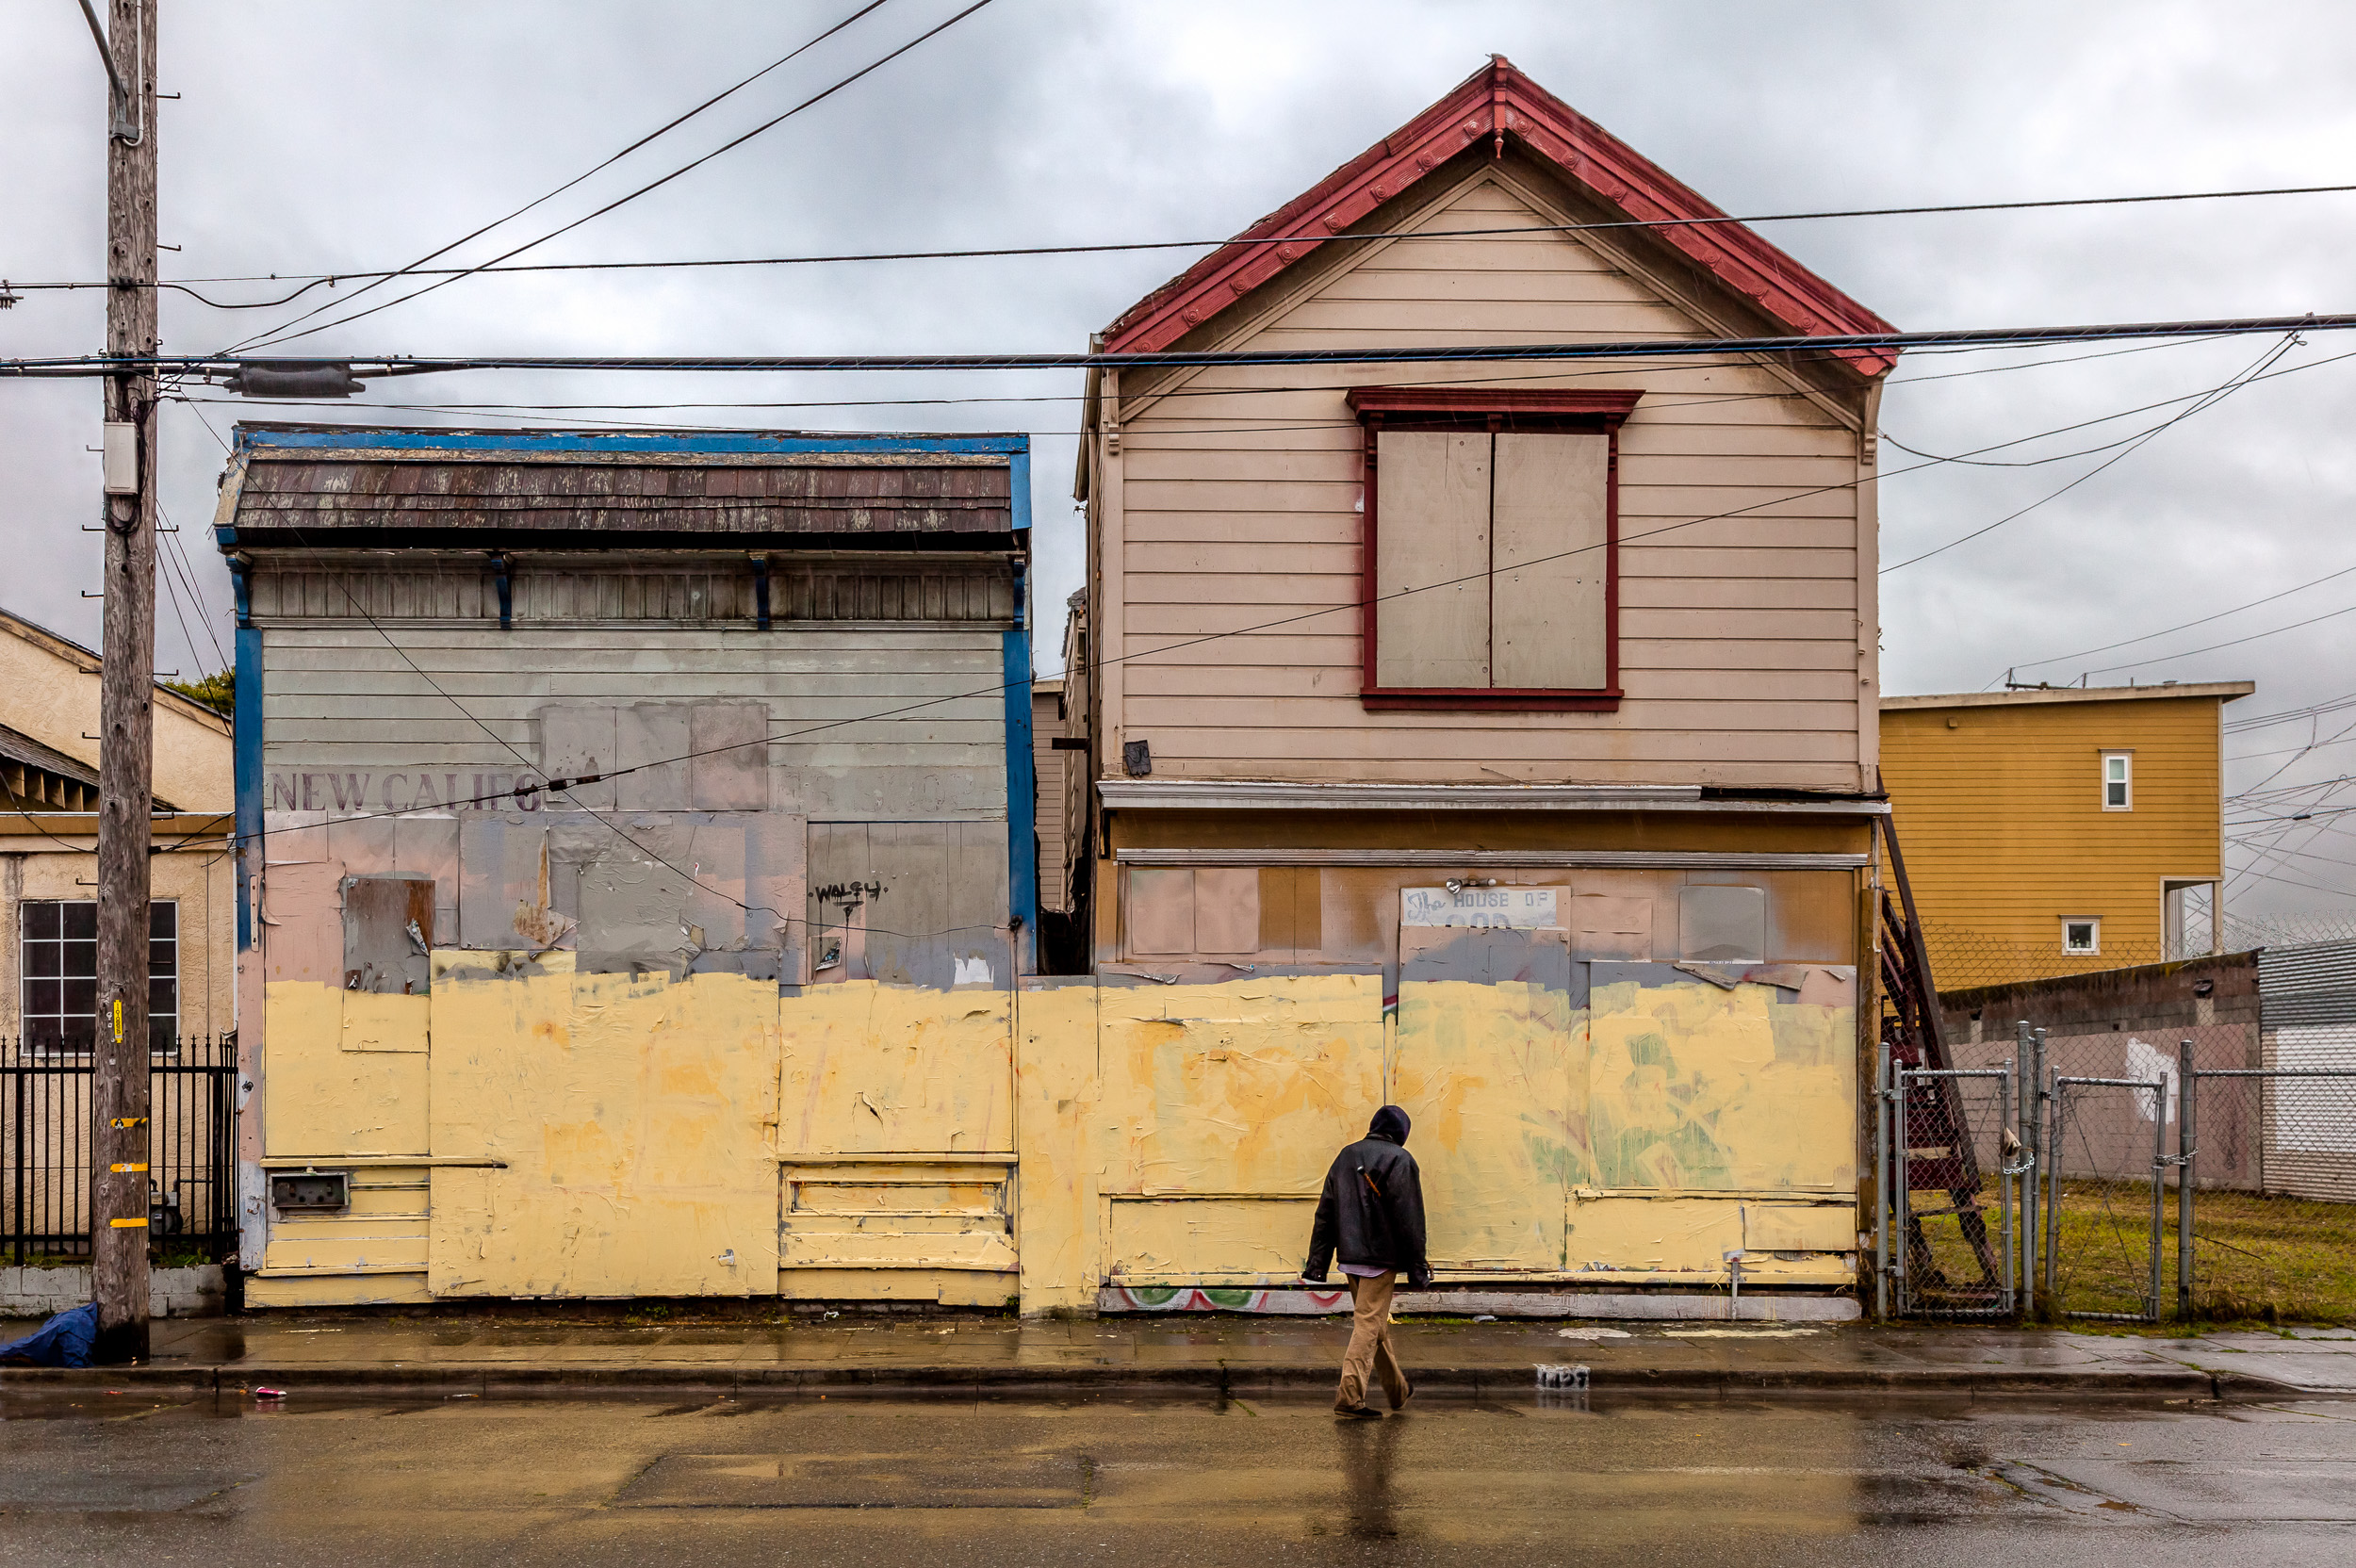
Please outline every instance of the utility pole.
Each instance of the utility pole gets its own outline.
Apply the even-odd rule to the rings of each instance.
[[[94,1295],[100,1313],[94,1358],[112,1364],[145,1359],[149,1353],[151,1077],[148,998],[156,500],[156,387],[154,374],[111,374],[105,380],[105,556],[97,936],[98,1009],[93,1051],[90,1215]],[[157,351],[155,79],[156,0],[108,0],[109,24],[100,43],[108,62],[110,108],[107,148],[107,353],[113,357],[152,357]],[[90,0],[83,1],[94,33],[98,25]]]

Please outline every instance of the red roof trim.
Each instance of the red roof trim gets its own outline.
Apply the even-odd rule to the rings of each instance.
[[[1397,132],[1133,306],[1104,335],[1108,352],[1161,351],[1346,231],[1484,137],[1498,153],[1508,136],[1577,185],[1635,220],[1651,220],[1724,217],[1723,211],[1533,82],[1500,56]],[[1727,223],[1651,230],[1796,335],[1863,335],[1893,331],[1894,327],[1741,224]],[[1878,377],[1898,361],[1894,349],[1859,349],[1839,353],[1860,374]]]
[[[1615,427],[1624,420],[1644,395],[1641,390],[1462,389],[1440,385],[1365,386],[1350,389],[1345,400],[1360,416],[1475,414],[1595,416]]]

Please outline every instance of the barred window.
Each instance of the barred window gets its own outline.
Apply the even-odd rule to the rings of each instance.
[[[39,1051],[88,1053],[98,1036],[96,904],[88,900],[28,900],[20,905],[22,1032],[26,1043]],[[158,1051],[171,1050],[177,1039],[179,1009],[177,902],[163,899],[149,905],[149,1004],[151,1047]]]

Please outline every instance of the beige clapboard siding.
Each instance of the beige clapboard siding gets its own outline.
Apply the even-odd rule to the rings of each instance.
[[[1679,730],[1707,729],[1779,732],[1796,728],[1819,728],[1837,723],[1844,704],[1837,701],[1724,700],[1706,698],[1631,700],[1624,704],[1610,727],[1631,730]],[[1285,696],[1257,694],[1195,697],[1190,712],[1204,725],[1250,729],[1292,729],[1357,728],[1350,714],[1356,703],[1343,704],[1319,695]],[[1528,727],[1525,714],[1501,723],[1493,715],[1443,711],[1416,711],[1399,714],[1397,727],[1430,732],[1472,727]],[[1577,721],[1585,727],[1595,727],[1599,720],[1590,717]]]
[[[1764,668],[1731,672],[1661,669],[1641,671],[1643,701],[1755,701],[1841,703],[1848,701],[1857,680],[1846,668],[1820,669]],[[1253,679],[1252,694],[1272,698],[1355,695],[1361,676],[1356,664],[1272,666],[1235,664],[1188,668],[1138,664],[1130,666],[1133,694],[1197,695],[1207,686],[1232,693],[1245,692],[1244,680]]]
[[[1385,760],[1410,766],[1442,760],[1475,762],[1503,759],[1545,762],[1560,760],[1562,739],[1582,726],[1595,727],[1587,741],[1603,743],[1594,760],[1763,762],[1778,760],[1828,761],[1854,755],[1841,749],[1841,735],[1831,732],[1645,730],[1602,726],[1595,718],[1579,715],[1542,729],[1533,727],[1509,727],[1471,722],[1469,714],[1456,725],[1415,729],[1412,749],[1400,748],[1400,729],[1253,729],[1162,727],[1152,732],[1156,776],[1160,776],[1166,760],[1308,761],[1330,757],[1354,761]],[[1200,768],[1186,770],[1186,776],[1200,776]],[[1421,771],[1404,776],[1431,776]]]
[[[1157,775],[1476,778],[1478,763],[1511,761],[1527,776],[1855,787],[1860,783],[1860,672],[1873,629],[1862,626],[1856,429],[1788,381],[1755,364],[1630,362],[1533,374],[1528,367],[1222,368],[1130,391],[1120,461],[1119,618],[1107,634],[1129,662],[1117,677],[1119,736],[1152,741]],[[1619,451],[1621,685],[1628,695],[1617,713],[1367,712],[1358,699],[1364,560],[1359,429],[1342,395],[1354,383],[1638,388],[1646,394],[1622,431]],[[1603,246],[1562,236],[1533,235],[1380,244],[1225,347],[1265,347],[1715,335],[1723,327],[1688,312]],[[1420,220],[1426,231],[1559,221],[1501,183],[1482,182],[1461,191]]]

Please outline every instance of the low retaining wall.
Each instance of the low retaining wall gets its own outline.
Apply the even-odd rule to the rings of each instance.
[[[45,1317],[90,1301],[93,1295],[90,1267],[85,1265],[57,1267],[0,1267],[0,1316]],[[151,1270],[151,1316],[182,1317],[220,1315],[226,1306],[226,1280],[221,1265]]]

